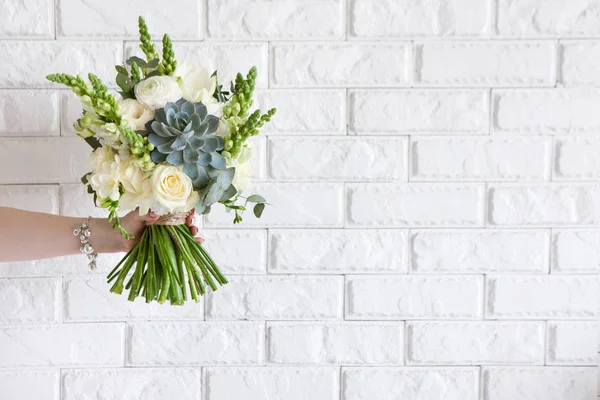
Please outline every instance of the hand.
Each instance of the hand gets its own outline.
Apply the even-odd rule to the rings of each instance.
[[[121,218],[121,224],[126,231],[135,237],[129,240],[125,239],[117,230],[113,230],[111,225],[106,219],[96,218],[90,223],[94,238],[94,246],[99,253],[122,252],[127,252],[133,248],[140,240],[147,225],[159,219],[159,216],[150,211],[147,215],[140,216],[138,210],[134,210]],[[193,208],[187,218],[186,223],[194,237],[198,234],[198,229],[193,223],[193,218],[195,211]],[[204,238],[198,237],[196,239],[201,245],[204,241]]]

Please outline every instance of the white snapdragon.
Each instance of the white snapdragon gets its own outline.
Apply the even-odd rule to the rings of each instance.
[[[137,101],[154,110],[162,108],[169,102],[175,102],[181,98],[182,98],[182,92],[176,80],[170,76],[153,76],[140,82],[135,86],[134,91]]]
[[[99,172],[102,168],[103,164],[106,162],[111,162],[115,161],[115,152],[109,147],[100,147],[92,152],[88,160],[88,164],[92,169],[93,173]]]
[[[118,149],[121,145],[120,136],[120,131],[115,123],[107,123],[99,127],[96,131],[98,139],[103,146],[110,146]]]
[[[120,111],[123,119],[132,130],[144,130],[146,123],[153,119],[155,113],[153,109],[145,105],[134,99],[126,99],[119,102]]]

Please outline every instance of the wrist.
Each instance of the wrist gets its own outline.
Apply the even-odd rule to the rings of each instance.
[[[106,218],[92,218],[90,221],[90,229],[91,233],[90,242],[98,254],[99,253],[112,253],[124,251],[126,248],[126,239],[122,236],[118,230],[114,230]]]

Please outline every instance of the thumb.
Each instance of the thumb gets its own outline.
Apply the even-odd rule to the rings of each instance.
[[[140,222],[146,223],[146,224],[155,222],[161,217],[150,210],[147,214],[140,216],[138,213],[137,218]]]

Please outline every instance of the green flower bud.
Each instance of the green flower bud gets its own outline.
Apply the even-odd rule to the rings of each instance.
[[[232,140],[228,140],[225,144],[225,150],[228,150],[232,148],[234,143],[233,142]]]
[[[149,151],[153,151],[154,149],[154,145],[150,143],[149,142],[146,146],[146,149]]]

